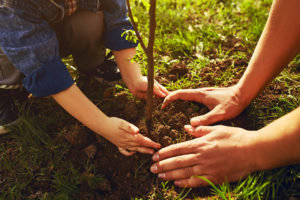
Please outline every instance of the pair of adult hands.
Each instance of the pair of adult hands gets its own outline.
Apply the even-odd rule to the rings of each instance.
[[[240,91],[237,85],[229,88],[206,88],[181,90],[170,93],[165,100],[162,108],[167,107],[171,101],[179,99],[184,100],[195,101],[203,104],[209,108],[210,112],[204,115],[196,117],[191,119],[191,125],[186,125],[185,130],[192,135],[197,138],[193,140],[173,145],[162,149],[153,155],[153,160],[158,162],[151,166],[151,171],[156,174],[161,178],[165,180],[175,180],[175,185],[182,187],[199,187],[209,184],[205,181],[194,176],[202,176],[216,184],[220,184],[226,181],[233,182],[245,177],[256,170],[251,159],[247,156],[248,138],[250,134],[246,134],[250,132],[243,129],[223,126],[206,126],[217,122],[231,119],[237,116],[250,104],[251,100],[247,100]]]

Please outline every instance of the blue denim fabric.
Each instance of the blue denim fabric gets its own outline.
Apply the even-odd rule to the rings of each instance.
[[[50,28],[52,24],[60,20],[64,17],[64,0],[55,0],[55,3],[50,0],[0,0],[0,45],[3,51],[14,65],[23,73],[28,76],[22,81],[27,90],[37,97],[52,95],[64,90],[71,86],[74,82],[65,66],[59,57],[58,48],[59,48],[56,36],[53,30]],[[129,21],[127,15],[127,9],[125,0],[80,0],[80,7],[96,13],[100,5],[104,13],[106,24],[106,31],[104,34],[104,43],[105,47],[114,50],[120,50],[137,46],[137,44],[126,41],[125,36],[121,38],[121,33],[126,29],[133,29]]]
[[[23,84],[25,88],[37,97],[40,97],[47,96],[50,94],[55,94],[59,91],[65,90],[66,89],[73,85],[74,81],[70,75],[65,65],[59,57],[55,57],[44,65],[41,68],[30,75],[23,79]],[[49,73],[49,69],[51,69],[51,73]],[[39,88],[43,88],[42,90]]]

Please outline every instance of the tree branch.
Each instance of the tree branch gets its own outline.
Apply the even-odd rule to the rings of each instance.
[[[131,20],[134,30],[139,41],[141,45],[141,46],[146,54],[148,55],[148,50],[145,45],[143,41],[141,36],[138,31],[136,22],[134,21],[132,13],[130,4],[129,0],[126,0],[127,5],[128,9],[129,16]]]

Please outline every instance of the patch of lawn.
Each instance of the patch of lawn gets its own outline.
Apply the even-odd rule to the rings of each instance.
[[[163,84],[169,91],[188,88],[227,86],[235,84],[244,72],[250,59],[267,19],[272,0],[165,0],[157,2],[157,27],[154,51],[155,63],[155,74],[157,78],[162,77],[167,78]],[[83,153],[79,150],[71,147],[69,143],[62,138],[68,127],[74,124],[75,120],[58,106],[50,97],[39,99],[31,98],[33,111],[29,110],[24,114],[19,125],[13,128],[10,134],[0,136],[0,199],[26,199],[30,198],[49,199],[87,199],[100,193],[97,185],[106,178],[94,166],[90,159],[83,160],[84,168],[78,168],[73,161],[67,159],[67,155]],[[183,199],[187,195],[200,199],[216,199],[221,196],[225,199],[282,199],[292,196],[300,196],[300,165],[294,165],[255,173],[235,184],[225,184],[211,188],[212,194],[201,193],[201,189],[179,190],[170,182],[162,182],[155,186],[149,185],[150,191],[144,194],[139,193],[131,199]],[[252,129],[256,130],[265,126],[274,120],[290,112],[299,106],[300,68],[299,69],[300,54],[290,64],[247,109]],[[100,86],[87,89],[89,85],[84,84],[78,73],[71,57],[64,60],[76,82],[86,94],[95,104],[102,103],[107,88]],[[148,38],[148,17],[147,4],[140,0],[132,0],[133,11],[143,38]],[[183,63],[189,68],[189,73],[171,80],[170,74],[171,67],[179,63]],[[140,64],[143,75],[147,75],[146,56],[138,46],[138,53],[135,59]],[[108,90],[128,93],[128,89],[123,86],[117,86]],[[109,110],[109,103],[103,103],[102,106],[107,105],[105,109]],[[195,104],[195,111],[199,110],[199,106]],[[205,72],[206,68],[215,69]],[[106,150],[106,143],[101,143]]]

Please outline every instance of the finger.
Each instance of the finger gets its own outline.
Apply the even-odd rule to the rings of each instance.
[[[179,90],[169,93],[169,94],[165,99],[163,103],[162,108],[166,108],[170,103],[171,102],[178,99],[190,101],[194,101],[198,100],[198,102],[201,103],[199,100],[202,99],[203,93],[196,89],[182,89],[184,90]]]
[[[128,150],[142,153],[149,154],[154,154],[154,150],[149,148],[143,147],[130,147],[132,148],[128,148]]]
[[[165,87],[160,84],[155,80],[153,81],[155,81],[155,85],[157,85],[157,86],[161,92],[165,94],[165,96],[170,94],[170,93]]]
[[[164,159],[176,156],[178,156],[193,153],[196,151],[198,144],[196,143],[197,139],[189,141],[188,141],[177,144],[174,144],[170,146],[164,148],[160,150],[155,154],[154,154],[152,159],[157,162],[157,161],[164,160]]]
[[[210,184],[205,180],[198,177],[191,177],[193,178],[178,180],[174,181],[174,184],[179,187],[194,188],[204,186],[206,186]],[[212,177],[213,176],[207,175],[203,175],[200,177],[202,177],[214,183],[215,183],[215,182]]]
[[[200,137],[210,133],[215,130],[216,127],[212,126],[200,126],[194,127],[189,125],[185,125],[184,127],[187,132],[195,137]]]
[[[192,126],[201,126],[199,125],[205,126],[210,125],[219,121],[220,121],[224,120],[225,114],[225,113],[216,107],[214,109],[204,115],[198,116],[191,119],[190,122]]]
[[[128,156],[132,156],[132,155],[136,153],[133,151],[130,152],[125,149],[121,148],[119,148],[119,150],[123,155]]]
[[[137,134],[139,133],[139,129],[135,126],[133,124],[126,122],[128,121],[122,120],[118,128],[123,130],[129,133],[133,134]]]
[[[164,181],[171,180],[187,179],[190,178],[195,175],[199,175],[199,174],[203,173],[201,169],[202,167],[202,165],[193,165],[195,166],[190,166],[183,168],[173,170],[164,172],[158,174],[158,177],[163,179]]]
[[[153,164],[151,168],[151,172],[156,174],[157,173],[165,173],[165,172],[181,168],[184,168],[198,164],[199,161],[198,158],[200,154],[199,155],[193,154],[186,154],[188,155],[183,155],[162,160],[157,163]]]
[[[153,91],[154,95],[158,96],[162,98],[166,97],[168,95],[166,94],[160,89],[159,85],[160,84],[155,81]]]
[[[148,138],[141,135],[141,134],[137,135],[143,138],[140,140],[140,145],[146,147],[158,148],[156,149],[161,148],[161,145],[160,144],[155,142]]]
[[[162,147],[161,146],[160,144],[155,142],[148,138],[140,134],[135,134],[137,135],[130,135],[128,136],[128,140],[132,142],[129,144],[133,147],[148,147],[157,149]]]

